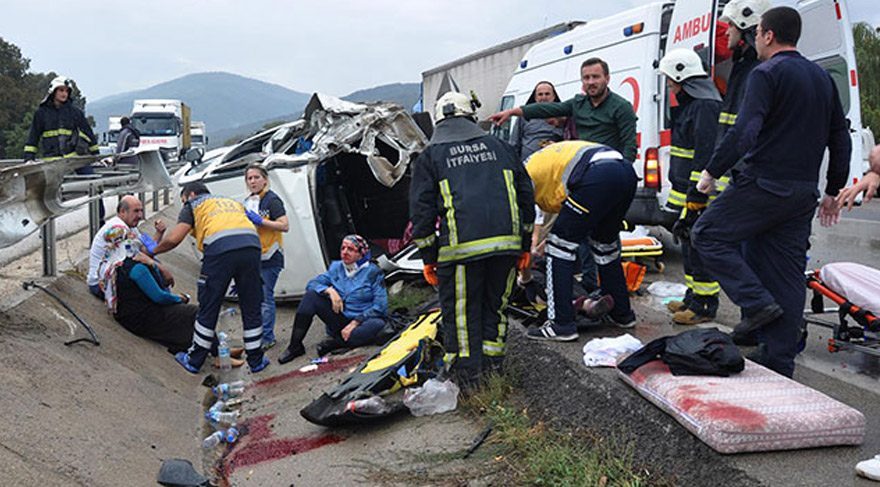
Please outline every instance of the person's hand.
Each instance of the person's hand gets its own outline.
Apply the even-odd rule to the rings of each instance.
[[[158,219],[154,221],[154,227],[159,236],[156,240],[161,240],[161,235],[162,235],[166,232],[167,227],[165,223],[162,219]]]
[[[503,110],[505,111],[498,112],[494,114],[489,116],[488,120],[495,124],[497,127],[502,125],[513,116],[513,110]]]
[[[257,213],[251,210],[246,210],[246,216],[254,225],[258,227],[263,225],[263,218]]]
[[[333,287],[328,287],[325,292],[331,301],[332,307],[333,312],[338,314],[342,312],[344,307],[343,301],[337,291]]]
[[[185,293],[180,293],[179,296],[184,304],[189,304],[191,300],[191,298],[189,294]]]
[[[165,282],[169,288],[175,286],[175,281],[170,271],[159,265],[159,271],[162,278]]]
[[[841,206],[846,206],[849,212],[852,208],[858,195],[864,192],[864,203],[871,201],[880,186],[880,174],[873,172],[869,172],[857,183],[840,191],[836,199],[837,204]]]
[[[522,252],[516,263],[516,267],[519,271],[523,271],[529,269],[531,265],[531,252]]]
[[[426,282],[430,285],[435,287],[439,285],[439,280],[436,272],[437,268],[436,264],[424,264],[423,269],[423,275]]]
[[[829,227],[839,222],[840,218],[840,211],[841,207],[834,197],[825,194],[819,206],[818,216],[820,223],[823,227]]]
[[[704,194],[708,194],[715,191],[715,187],[716,181],[707,170],[703,170],[701,174],[700,179],[696,186],[698,191]]]
[[[353,320],[340,331],[341,335],[344,341],[348,341],[351,335],[354,330],[360,323],[355,320]]]

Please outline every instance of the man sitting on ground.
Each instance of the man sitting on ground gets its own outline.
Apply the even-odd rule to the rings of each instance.
[[[143,203],[136,197],[132,195],[126,195],[120,199],[117,208],[117,215],[107,221],[97,233],[91,244],[89,259],[89,268],[87,276],[87,284],[91,293],[102,300],[105,296],[99,287],[100,277],[97,271],[107,251],[107,243],[103,237],[108,230],[115,226],[124,226],[132,231],[148,248],[156,243],[147,234],[141,234],[137,228],[138,223],[144,218]],[[166,229],[166,225],[161,219],[157,219],[154,223],[156,231],[155,241],[160,241]],[[159,270],[167,283],[173,286],[173,278],[167,270],[159,266]]]

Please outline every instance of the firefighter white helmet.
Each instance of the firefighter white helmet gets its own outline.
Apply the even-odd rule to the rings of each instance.
[[[680,83],[689,78],[707,75],[702,62],[698,54],[692,50],[684,48],[678,48],[670,51],[662,58],[659,64],[659,71],[674,81]]]
[[[56,76],[50,83],[48,91],[48,95],[52,95],[56,89],[61,87],[65,87],[72,90],[73,84],[72,80],[66,77],[62,76]]]
[[[741,30],[746,30],[756,26],[759,22],[761,16],[770,8],[770,4],[769,0],[732,0],[724,6],[720,20],[729,24],[735,26]]]
[[[435,123],[447,118],[464,116],[474,118],[476,113],[471,99],[467,95],[453,91],[449,91],[442,95],[437,101],[435,105]]]

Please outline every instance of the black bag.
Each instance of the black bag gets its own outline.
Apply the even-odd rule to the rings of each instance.
[[[732,374],[741,372],[744,368],[744,360],[738,348],[733,342],[730,336],[714,328],[688,330],[675,336],[663,337],[652,341],[619,364],[618,368],[626,374],[630,374],[642,365],[658,358],[668,365],[673,375],[710,375],[726,377]]]

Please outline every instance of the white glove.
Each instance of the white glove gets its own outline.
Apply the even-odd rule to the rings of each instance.
[[[704,194],[708,194],[715,191],[716,181],[707,170],[703,170],[699,181],[696,186],[698,191]]]

